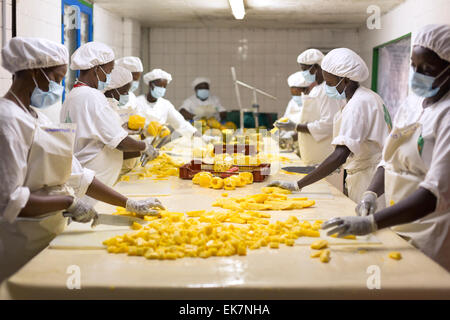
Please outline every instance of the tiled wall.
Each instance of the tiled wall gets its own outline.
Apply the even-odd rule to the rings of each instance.
[[[449,0],[435,0],[431,1],[415,0],[408,0],[380,18],[381,19],[381,29],[377,30],[370,30],[366,28],[361,28],[360,33],[362,56],[368,64],[371,72],[372,58],[372,51],[374,47],[390,41],[406,34],[412,32],[412,41],[418,29],[424,25],[440,23],[448,24],[450,20],[450,11],[443,8],[448,8]],[[370,86],[370,77],[366,84]]]
[[[170,85],[167,92],[167,96],[177,108],[181,105],[182,101],[193,93],[191,82],[196,76],[206,76],[212,80],[211,91],[221,99],[222,103],[228,110],[237,109],[237,102],[231,76],[230,67],[235,65],[238,79],[255,86],[277,97],[277,102],[264,97],[258,96],[262,112],[277,112],[281,114],[285,109],[290,97],[289,89],[287,85],[287,77],[298,70],[296,59],[299,53],[311,47],[324,48],[347,47],[359,52],[359,39],[357,30],[282,30],[260,29],[191,29],[152,28],[149,33],[149,47],[150,52],[149,63],[149,68],[161,68],[172,74],[174,80]],[[241,88],[241,96],[244,107],[250,107],[252,100],[252,92],[245,88]]]
[[[6,27],[6,40],[11,39],[11,11],[12,13],[11,4],[11,0],[0,0],[0,15],[1,13],[1,6],[4,1],[6,1],[7,7],[7,17],[6,21],[1,21],[0,31],[0,46],[3,42],[3,28]],[[1,67],[1,63],[2,59],[0,54],[0,96],[3,96],[8,90],[11,84],[11,74],[3,68]],[[1,20],[1,15],[0,19]]]

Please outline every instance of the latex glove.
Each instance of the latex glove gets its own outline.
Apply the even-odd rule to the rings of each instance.
[[[361,202],[356,206],[355,210],[358,216],[364,216],[371,215],[376,212],[377,206],[376,202],[378,197],[376,193],[371,191],[366,191],[363,195]]]
[[[280,138],[285,139],[292,139],[296,133],[297,132],[291,131],[284,131],[280,134]]]
[[[151,197],[143,200],[138,200],[128,199],[126,203],[126,209],[127,211],[136,213],[137,215],[141,217],[147,215],[149,215],[154,216],[159,214],[159,210],[155,209],[157,208],[165,210],[165,208],[162,204],[159,199]]]
[[[94,219],[93,224],[94,225],[98,217],[98,215],[96,211],[93,207],[93,206],[75,198],[74,199],[70,207],[65,210],[69,213],[72,220],[78,222],[82,223],[86,223]]]
[[[376,223],[374,219],[374,215],[367,216],[356,216],[342,217],[334,218],[323,223],[321,229],[328,229],[332,227],[336,227],[327,232],[328,237],[336,233],[338,237],[343,237],[349,235],[366,235],[373,232],[377,231],[377,227]]]
[[[288,181],[283,181],[277,180],[272,182],[268,185],[266,186],[271,187],[277,187],[285,189],[292,191],[301,191],[301,190],[298,186],[297,182],[296,181],[292,182]]]
[[[214,136],[210,136],[204,135],[202,138],[205,143],[207,144],[216,142],[216,141],[221,138],[219,138]]]
[[[288,122],[280,122],[278,120],[275,124],[275,126],[279,128],[280,130],[287,131],[295,131],[296,127],[296,123],[291,120],[286,121]]]
[[[146,145],[146,149],[142,152],[147,155],[148,159],[148,161],[150,161],[154,159],[159,155],[159,151],[152,146],[151,143],[153,142],[153,138],[148,138],[144,140],[144,141]]]

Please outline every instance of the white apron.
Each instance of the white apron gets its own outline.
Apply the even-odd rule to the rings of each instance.
[[[381,154],[376,154],[372,155],[371,149],[371,145],[376,143],[370,141],[362,143],[361,147],[361,151],[358,157],[350,155],[343,167],[347,170],[346,185],[349,198],[358,204],[362,199],[363,194],[367,189],[376,171],[376,169],[381,159]],[[339,135],[342,119],[342,110],[339,110],[334,118],[333,129],[333,139]],[[385,200],[384,195],[377,199],[377,206],[379,210],[385,207]]]
[[[419,185],[424,179],[428,170],[419,153],[418,141],[422,131],[422,126],[418,122],[402,128],[395,128],[389,136],[383,151],[383,158],[386,163],[385,168],[385,186],[386,206],[392,205],[406,198],[419,188]],[[450,271],[450,211],[445,212],[434,212],[429,214],[423,218],[410,223],[390,228],[406,239],[412,244],[420,249],[428,256]]]
[[[28,157],[27,165],[28,169],[24,184],[33,194],[58,195],[73,195],[73,190],[65,184],[71,176],[73,149],[76,124],[63,124],[47,126],[38,125],[36,119],[36,125],[33,135],[33,140]],[[61,210],[32,218],[17,217],[12,224],[0,218],[0,282],[5,278],[10,276],[34,256],[46,247],[55,236],[63,232],[67,223],[67,218],[63,218]]]
[[[305,164],[309,166],[320,164],[324,160],[335,150],[331,144],[332,140],[331,136],[318,142],[314,139],[312,134],[299,132],[298,135],[298,140],[300,155]],[[315,121],[320,119],[320,109],[317,102],[317,98],[302,96],[303,106],[300,113],[300,123],[304,124]]]

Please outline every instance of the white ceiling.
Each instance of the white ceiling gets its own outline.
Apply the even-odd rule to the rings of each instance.
[[[405,0],[244,0],[246,11],[245,20],[235,20],[232,15],[228,0],[94,0],[95,3],[108,10],[125,17],[139,20],[143,26],[154,27],[199,27],[218,28],[223,27],[264,28],[356,28],[363,25],[369,15],[366,11],[369,5],[376,5],[380,7],[382,13],[386,13]]]

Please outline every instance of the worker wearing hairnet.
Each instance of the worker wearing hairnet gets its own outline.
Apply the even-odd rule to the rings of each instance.
[[[149,87],[149,91],[146,96],[142,95],[137,98],[137,114],[146,118],[146,124],[152,121],[156,121],[162,124],[167,124],[174,128],[177,132],[183,136],[192,136],[193,134],[197,134],[197,130],[188,122],[183,117],[175,108],[169,100],[163,98],[165,94],[167,85],[172,81],[172,76],[168,73],[160,69],[153,69],[152,71],[144,75],[144,81]]]
[[[134,139],[140,140],[139,131],[130,130],[128,127],[128,123],[129,117],[135,113],[136,109],[129,105],[129,100],[131,92],[130,89],[134,80],[131,72],[127,69],[116,65],[111,73],[111,81],[107,88],[106,87],[105,95],[111,108],[118,114],[121,119],[122,126],[129,134]],[[128,153],[124,155],[124,159],[120,175],[126,174],[127,173],[137,166],[139,153],[132,154]]]
[[[226,109],[222,106],[218,97],[210,94],[210,79],[203,77],[199,77],[193,80],[192,84],[195,94],[185,100],[179,110],[186,120],[199,120],[203,118],[209,118],[213,117],[220,121],[224,121],[226,118]]]
[[[450,97],[450,25],[427,25],[419,30],[413,43],[409,84],[411,93],[397,111],[393,128],[384,146],[382,160],[370,185],[356,209],[359,217],[335,218],[325,223],[324,228],[335,227],[329,233],[364,235],[382,228],[391,227],[396,232],[437,262],[450,272]],[[385,195],[387,208],[377,212],[377,199],[381,194]]]
[[[135,112],[137,105],[136,98],[137,98],[135,94],[139,87],[140,79],[142,75],[143,71],[143,66],[140,58],[132,56],[128,56],[120,58],[115,61],[115,66],[119,66],[124,68],[128,70],[132,73],[133,80],[129,92],[128,96],[129,94],[128,103],[124,106],[132,108]]]
[[[71,70],[80,70],[80,75],[73,88],[67,96],[63,105],[61,115],[61,121],[68,123],[77,123],[77,130],[75,144],[75,155],[82,165],[96,172],[96,177],[108,186],[112,186],[117,180],[123,164],[123,159],[131,155],[138,156],[143,152],[151,159],[155,158],[158,154],[151,144],[151,140],[138,141],[128,136],[128,132],[122,128],[122,122],[119,116],[109,105],[104,93],[111,82],[111,72],[114,66],[114,53],[107,45],[97,42],[90,42],[83,45],[74,52],[71,58]]]
[[[2,64],[5,69],[14,74],[14,80],[9,90],[0,101],[0,147],[2,151],[0,162],[0,174],[3,180],[0,186],[0,282],[16,271],[37,253],[46,247],[55,236],[63,231],[68,221],[62,214],[65,210],[74,221],[86,223],[97,217],[96,211],[80,198],[87,194],[114,205],[125,206],[131,209],[140,208],[141,213],[149,214],[154,211],[148,205],[144,207],[142,202],[129,200],[101,183],[94,177],[95,173],[91,170],[83,168],[73,155],[73,148],[76,126],[72,124],[54,124],[40,111],[60,100],[64,89],[60,83],[67,71],[68,57],[67,49],[63,45],[44,39],[15,37],[2,49]],[[153,201],[160,206],[159,202]]]
[[[333,138],[332,143],[335,147],[333,153],[329,156],[312,172],[298,182],[288,182],[276,181],[271,184],[293,190],[298,190],[327,176],[342,165],[347,171],[346,183],[349,197],[355,202],[359,202],[371,179],[381,158],[381,152],[391,126],[389,114],[380,96],[374,92],[360,85],[359,82],[365,81],[369,77],[369,72],[365,63],[356,53],[349,49],[339,48],[329,52],[322,62],[323,77],[326,83],[326,94],[333,99],[347,101],[346,105],[335,115],[333,125]],[[380,206],[384,201],[380,199]]]
[[[276,126],[283,130],[295,131],[299,131],[299,148],[302,160],[307,165],[316,165],[322,162],[329,155],[334,151],[331,143],[333,136],[333,120],[336,113],[345,105],[345,101],[331,98],[326,94],[325,87],[325,82],[322,73],[321,63],[324,56],[318,49],[308,49],[299,55],[297,59],[301,69],[300,73],[304,78],[307,83],[314,86],[307,96],[303,96],[302,103],[303,107],[298,121],[288,121],[287,123],[277,122]]]

